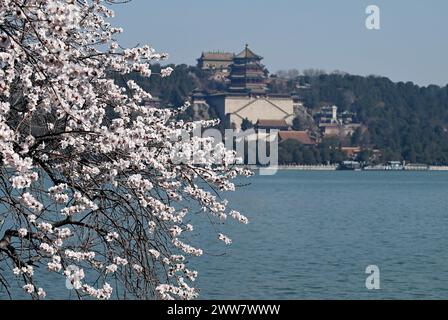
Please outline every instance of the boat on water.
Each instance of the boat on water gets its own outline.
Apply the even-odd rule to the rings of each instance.
[[[386,169],[384,170],[393,171],[399,171],[404,170],[405,167],[404,166],[400,161],[388,161],[386,165]]]
[[[361,171],[362,169],[361,165],[359,162],[353,161],[342,161],[338,167],[338,170],[351,171]]]
[[[405,164],[399,161],[388,161],[386,164],[373,166],[368,166],[363,168],[363,170],[370,171],[400,171],[405,170]]]
[[[385,164],[372,166],[364,166],[360,163],[356,161],[344,161],[339,164],[338,169],[339,170],[362,171],[360,170],[371,171],[402,171],[407,169],[405,164],[399,161],[389,161]]]

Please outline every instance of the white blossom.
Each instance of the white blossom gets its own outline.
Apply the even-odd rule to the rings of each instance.
[[[45,298],[46,296],[46,291],[45,293],[44,289],[40,288],[38,289],[38,293],[37,293],[40,298]]]
[[[23,286],[23,288],[27,293],[32,294],[34,291],[35,290],[33,285],[31,284],[27,284]]]
[[[61,258],[60,256],[53,256],[51,262],[48,262],[47,267],[48,265],[48,270],[54,272],[58,272],[62,269]]]
[[[141,265],[137,264],[133,264],[132,268],[138,273],[144,272],[143,271],[144,269]]]
[[[116,232],[111,232],[107,234],[106,238],[107,242],[111,242],[119,238],[119,234]]]
[[[72,285],[74,289],[78,290],[82,288],[82,281],[85,277],[85,274],[83,269],[77,268],[72,268],[64,270],[64,274],[70,282]]]
[[[161,75],[162,77],[166,77],[170,76],[173,71],[174,71],[173,68],[169,67],[165,68],[161,70]]]
[[[115,257],[114,259],[114,263],[118,265],[126,266],[128,263],[127,259],[126,259],[119,257]]]
[[[219,240],[223,241],[226,245],[228,245],[232,244],[232,240],[225,235],[220,233],[219,236]]]
[[[34,198],[31,194],[27,192],[28,193],[24,193],[21,198],[24,204],[29,208],[38,213],[42,211],[43,209],[43,204],[42,204]]]
[[[16,267],[13,270],[13,274],[17,276],[23,274],[28,276],[31,277],[34,275],[34,269],[32,266],[26,265],[28,266],[20,267],[22,268]]]
[[[118,270],[118,266],[116,264],[112,264],[107,266],[106,267],[106,273],[114,273]]]
[[[58,238],[63,239],[69,238],[72,234],[71,230],[68,228],[55,228],[54,231]]]
[[[2,0],[0,4],[0,138],[0,154],[3,182],[0,192],[5,195],[7,216],[4,224],[13,231],[11,240],[5,237],[4,244],[14,247],[15,254],[23,261],[30,261],[44,268],[16,267],[12,271],[19,279],[33,276],[37,279],[45,278],[45,272],[63,272],[79,295],[100,299],[109,299],[114,289],[107,283],[93,286],[90,280],[131,264],[133,272],[123,272],[123,278],[117,279],[122,287],[135,297],[192,299],[198,296],[197,290],[189,285],[197,278],[197,272],[189,270],[187,256],[203,256],[203,250],[190,244],[185,234],[194,230],[191,217],[197,206],[207,218],[225,221],[228,215],[244,224],[249,220],[236,211],[229,211],[227,202],[204,186],[209,184],[217,191],[235,191],[235,185],[230,181],[240,175],[249,176],[250,171],[234,165],[238,162],[237,154],[211,138],[194,135],[195,130],[219,125],[217,120],[190,121],[178,120],[190,103],[174,108],[155,107],[151,105],[152,96],[135,81],[127,79],[122,87],[110,77],[125,78],[133,71],[147,77],[154,76],[150,67],[167,59],[168,55],[146,45],[125,49],[116,42],[116,35],[124,30],[112,24],[113,13],[109,1],[33,0],[28,1]],[[42,298],[47,295],[36,281],[37,292],[28,279],[21,279],[25,291]],[[74,262],[80,264],[94,275],[86,279],[83,269],[69,268]],[[172,277],[156,272],[150,275],[143,272],[163,267]],[[168,77],[175,70],[165,66],[157,76]],[[5,256],[5,266],[16,266],[16,258]],[[218,238],[228,244],[232,241],[221,233]]]
[[[85,252],[75,251],[67,249],[66,251],[65,249],[65,255],[66,257],[78,262],[86,260],[91,260],[95,258],[95,253],[90,251],[91,252]]]
[[[53,232],[53,228],[52,224],[44,222],[40,223],[37,226],[38,229],[46,233],[51,233]]]
[[[19,236],[23,238],[27,236],[28,234],[28,230],[24,228],[20,228],[18,231]]]
[[[234,210],[233,209],[230,213],[230,214],[234,219],[239,221],[239,222],[244,224],[248,224],[249,222],[248,218],[244,216],[239,212]]]
[[[103,287],[100,289],[96,289],[88,285],[84,285],[82,290],[94,298],[101,300],[106,300],[110,299],[111,295],[112,295],[113,289],[108,283],[105,283]]]
[[[155,259],[158,259],[160,256],[160,252],[154,249],[150,249],[149,252]]]
[[[52,246],[46,243],[41,243],[40,245],[40,249],[46,253],[50,255],[54,255],[56,253],[56,249]]]

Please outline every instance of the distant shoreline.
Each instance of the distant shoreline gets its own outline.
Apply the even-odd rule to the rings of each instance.
[[[416,167],[410,166],[405,168],[401,170],[393,170],[380,167],[376,168],[372,168],[360,170],[338,170],[338,165],[280,165],[276,167],[247,166],[250,170],[258,170],[262,169],[269,170],[269,169],[281,171],[334,171],[377,171],[387,171],[398,172],[402,171],[411,172],[417,172],[440,171],[448,171],[448,166],[438,166]]]

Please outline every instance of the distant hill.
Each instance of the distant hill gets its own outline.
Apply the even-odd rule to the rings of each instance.
[[[444,87],[434,86],[420,87],[410,82],[405,83],[401,82],[395,83],[387,78],[371,76],[367,77],[338,74],[311,76],[300,76],[292,81],[299,84],[310,84],[309,88],[297,90],[302,98],[306,107],[314,110],[323,104],[335,104],[343,110],[353,111],[357,113],[358,120],[367,125],[368,131],[362,136],[353,138],[359,139],[354,143],[377,148],[383,151],[383,160],[404,160],[415,163],[442,164],[448,164],[448,86]]]
[[[224,83],[217,81],[209,80],[210,74],[194,66],[189,66],[184,64],[176,65],[168,65],[174,69],[170,77],[162,78],[156,75],[160,73],[161,66],[157,64],[151,67],[153,76],[146,78],[134,72],[124,77],[115,75],[111,75],[120,85],[124,85],[127,80],[134,80],[143,88],[151,93],[155,97],[160,98],[161,102],[166,106],[172,106],[179,107],[190,97],[193,90],[198,89],[210,92],[218,91],[222,91],[227,88]]]
[[[297,93],[302,99],[306,108],[312,112],[324,105],[335,104],[343,111],[348,110],[356,113],[358,120],[369,128],[365,133],[353,135],[351,144],[373,149],[381,149],[383,156],[381,161],[404,160],[414,163],[441,164],[448,164],[448,86],[444,87],[434,86],[420,87],[412,83],[395,83],[387,78],[374,76],[364,77],[339,73],[335,74],[323,74],[317,71],[315,74],[303,75],[285,78],[279,76],[271,78],[270,89],[272,93]],[[129,79],[134,79],[144,88],[149,90],[153,95],[159,97],[164,105],[179,106],[190,97],[193,90],[197,88],[210,92],[225,90],[225,85],[221,82],[209,80],[209,74],[193,66],[177,65],[171,76],[163,79],[159,77],[143,78],[133,73],[125,79],[117,78],[119,82]],[[319,162],[323,157],[310,157],[309,163]],[[289,154],[284,162],[289,162],[293,151]],[[160,67],[154,65],[153,72],[157,73]],[[320,153],[314,149],[315,154]],[[340,155],[336,159],[341,160]]]

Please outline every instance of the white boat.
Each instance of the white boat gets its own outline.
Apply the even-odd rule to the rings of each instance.
[[[404,166],[400,161],[388,161],[385,167],[386,169],[384,170],[395,171],[399,171],[404,170],[405,167]]]

